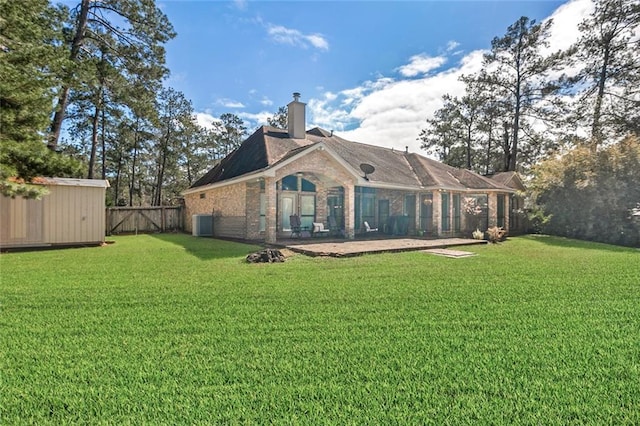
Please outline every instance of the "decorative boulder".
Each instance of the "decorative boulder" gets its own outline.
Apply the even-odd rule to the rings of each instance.
[[[285,257],[280,250],[268,248],[254,253],[249,254],[246,259],[248,263],[277,263],[285,261]]]

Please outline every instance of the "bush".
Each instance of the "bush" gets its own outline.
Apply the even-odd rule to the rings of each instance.
[[[536,231],[573,238],[636,247],[640,247],[640,226],[635,220],[634,209],[640,201],[640,140],[634,136],[630,136],[595,153],[585,147],[578,147],[560,156],[553,157],[536,166],[531,187],[537,204],[540,209],[531,224],[540,226]]]

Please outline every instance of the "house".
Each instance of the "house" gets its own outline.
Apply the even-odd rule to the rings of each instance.
[[[288,130],[283,130],[267,126],[260,127],[237,148],[183,193],[187,218],[201,214],[213,215],[213,236],[258,240],[269,243],[291,237],[290,215],[298,215],[303,227],[311,227],[312,222],[335,223],[344,237],[350,239],[366,232],[365,222],[382,233],[400,235],[422,235],[438,237],[470,236],[472,230],[497,225],[509,229],[509,203],[514,189],[502,183],[467,170],[457,169],[415,153],[349,141],[319,127],[305,131],[305,104],[299,101],[299,93],[294,93],[294,100],[288,104]],[[186,229],[191,232],[191,220],[186,220]]]
[[[40,199],[25,199],[21,197],[12,198],[0,195],[0,249],[17,248],[59,246],[98,245],[105,241],[105,197],[106,189],[109,185],[107,180],[74,179],[70,178],[40,178],[36,181],[47,188],[48,193]]]

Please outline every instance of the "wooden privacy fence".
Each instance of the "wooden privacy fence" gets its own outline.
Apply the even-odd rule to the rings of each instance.
[[[183,208],[179,206],[174,207],[170,206],[157,206],[153,207],[110,207],[106,209],[106,234],[109,235],[123,233],[159,233],[171,231],[179,231],[183,230]]]

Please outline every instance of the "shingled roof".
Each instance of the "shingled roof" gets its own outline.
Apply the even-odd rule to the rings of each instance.
[[[305,139],[291,139],[287,131],[263,125],[247,139],[234,151],[226,157],[205,175],[194,183],[191,188],[217,183],[267,169],[321,142],[333,153],[338,156],[356,172],[360,173],[360,165],[364,163],[374,165],[375,171],[367,175],[370,185],[381,184],[420,188],[439,188],[451,190],[498,190],[512,192],[510,188],[500,182],[481,176],[471,171],[455,168],[417,154],[371,145],[349,141],[323,129],[315,128],[307,131]]]

